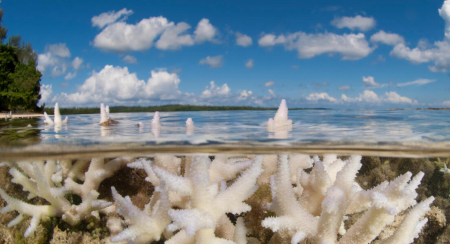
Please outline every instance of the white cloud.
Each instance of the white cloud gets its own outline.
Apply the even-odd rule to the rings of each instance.
[[[57,44],[52,44],[47,46],[48,52],[55,56],[64,57],[62,58],[70,57],[71,55],[70,51],[67,47],[65,43],[61,43]]]
[[[208,56],[205,58],[200,60],[199,63],[200,64],[205,64],[209,65],[211,69],[216,68],[223,66],[223,55],[220,55],[216,56],[212,56],[214,57]]]
[[[56,64],[57,62],[57,58],[53,56],[50,52],[46,52],[48,53],[40,54],[38,56],[38,63],[37,68],[40,72],[44,73],[47,68]]]
[[[323,92],[324,93],[312,93],[306,97],[306,100],[315,102],[322,101],[326,101],[334,103],[338,103],[338,100],[333,97],[329,96],[327,93]]]
[[[210,23],[209,19],[203,18],[198,24],[194,33],[195,34],[195,38],[194,38],[196,43],[202,43],[206,41],[214,42],[218,42],[213,38],[218,34],[218,30]]]
[[[352,30],[354,30],[358,29],[361,31],[367,31],[371,29],[376,25],[376,20],[372,17],[364,17],[360,15],[358,15],[354,17],[337,17],[329,23],[332,25],[340,29],[344,28],[348,28]]]
[[[63,69],[62,64],[63,59],[61,58],[67,58],[71,56],[70,51],[67,47],[65,43],[59,43],[57,44],[51,44],[46,46],[46,52],[38,55],[38,62],[37,69],[43,73],[44,73],[46,69],[51,68],[53,68],[53,66],[58,66],[57,70],[61,70]]]
[[[181,22],[176,25],[168,28],[167,28],[156,43],[156,47],[159,49],[164,50],[175,50],[179,49],[183,46],[190,46],[194,45],[194,40],[190,34],[184,34],[187,30],[191,28],[192,27],[188,24],[184,22]]]
[[[138,24],[128,24],[124,22],[116,22],[110,24],[105,28],[95,37],[93,42],[94,46],[107,51],[123,52],[136,51],[143,51],[151,48],[155,40],[160,36],[159,40],[156,43],[156,48],[163,50],[175,50],[179,49],[183,46],[193,46],[195,43],[200,44],[206,41],[214,42],[218,42],[215,38],[218,33],[217,29],[210,23],[208,19],[204,19],[200,20],[193,35],[185,32],[192,27],[183,21],[177,24],[170,22],[164,16],[142,19]]]
[[[434,82],[435,81],[437,80],[423,79],[418,79],[413,81],[402,83],[397,84],[397,86],[401,87],[405,86],[416,85],[418,86],[423,85]]]
[[[345,86],[338,87],[338,90],[349,90],[350,88],[350,86],[349,85],[345,85]]]
[[[327,53],[331,54],[335,53],[339,53],[344,60],[355,60],[363,58],[370,54],[375,49],[368,46],[370,45],[365,38],[365,35],[361,33],[357,34],[347,34],[339,35],[332,33],[328,33],[308,34],[300,31],[292,34],[276,36],[272,34],[268,34],[262,37],[259,41],[259,46],[268,47],[277,44],[284,44],[286,50],[297,50],[299,58],[310,58]]]
[[[106,12],[101,14],[97,16],[92,17],[91,21],[93,27],[98,26],[96,27],[102,28],[107,25],[117,22],[120,18],[123,18],[119,21],[123,21],[126,20],[129,15],[133,14],[133,10],[127,10],[125,7],[117,12],[113,11]]]
[[[253,91],[242,90],[244,91],[241,91],[239,95],[238,100],[245,100],[250,97],[251,97],[253,93],[251,92]]]
[[[45,103],[49,103],[50,102],[50,98],[52,94],[52,86],[51,84],[49,85],[42,84],[40,88],[40,91],[41,99],[40,99],[38,104],[39,106]]]
[[[363,77],[362,80],[364,84],[365,87],[375,88],[379,88],[388,86],[388,84],[382,84],[375,82],[374,77],[370,76],[366,77]]]
[[[414,64],[418,64],[430,62],[434,62],[434,65],[429,66],[429,70],[433,72],[447,72],[450,68],[450,0],[445,0],[442,6],[438,11],[440,16],[444,19],[445,23],[445,37],[444,41],[435,41],[432,47],[427,47],[422,40],[419,42],[416,48],[410,49],[412,48],[407,47],[402,43],[396,45],[390,53],[390,55],[398,58],[405,59],[409,61]]]
[[[269,81],[265,83],[264,86],[266,87],[270,87],[274,85],[276,83],[273,81]]]
[[[126,55],[122,60],[127,63],[134,64],[138,63],[137,62],[137,59],[133,56],[129,55]]]
[[[214,81],[210,81],[210,86],[206,86],[204,90],[199,97],[203,99],[207,98],[216,97],[214,98],[221,97],[225,97],[229,96],[230,92],[230,89],[226,83],[221,86],[219,86],[215,85]]]
[[[249,69],[252,69],[254,67],[254,63],[253,59],[249,59],[245,64],[245,67]]]
[[[163,70],[151,71],[151,76],[146,82],[137,78],[136,73],[129,73],[128,67],[114,67],[110,65],[106,65],[100,72],[93,72],[92,76],[85,80],[84,84],[78,87],[78,92],[70,94],[62,93],[54,99],[62,101],[66,104],[83,104],[107,102],[116,104],[131,103],[133,104],[140,101],[163,100],[175,100],[180,98],[184,95],[178,89],[178,85],[180,81],[177,74],[173,73],[169,73]]]
[[[46,52],[38,55],[37,63],[38,62],[37,68],[41,73],[45,74],[46,71],[50,70],[50,76],[55,77],[62,75],[66,73],[68,67],[73,67],[75,71],[78,70],[83,62],[83,58],[77,57],[72,61],[69,61],[70,55],[71,57],[70,51],[67,47],[65,43],[61,43],[57,44],[46,45]],[[69,78],[75,74],[70,74],[72,75],[65,76]]]
[[[442,105],[445,106],[450,106],[450,100],[449,100],[442,102]]]
[[[55,77],[65,74],[65,73],[67,69],[67,65],[64,63],[60,63],[62,64],[59,64],[53,67],[53,68],[51,72],[51,76]]]
[[[436,41],[433,48],[426,49],[418,45],[415,49],[411,49],[403,44],[397,44],[390,53],[390,55],[399,58],[407,60],[414,64],[418,64],[430,62],[434,62],[434,66],[429,66],[429,69],[433,72],[447,72],[450,68],[450,43],[443,41]]]
[[[60,84],[60,87],[66,87],[70,85],[70,83],[68,82],[64,82]]]
[[[381,105],[385,103],[398,104],[404,104],[417,105],[418,103],[417,101],[409,98],[400,96],[399,94],[393,91],[387,92],[384,93],[384,96],[379,97],[376,93],[370,90],[366,90],[361,94],[360,93],[359,97],[352,98],[348,97],[344,94],[343,93],[341,97],[342,101],[347,102],[351,102],[349,103],[356,102],[360,103],[363,102],[368,103],[376,105]]]
[[[414,104],[418,104],[416,100],[413,100],[409,98],[400,96],[400,95],[393,91],[389,91],[391,92],[386,92],[385,95],[384,101],[390,103],[394,103],[396,104],[401,103]]]
[[[383,43],[387,45],[391,45],[394,46],[400,43],[405,43],[405,41],[403,37],[397,34],[393,33],[386,33],[385,31],[381,30],[380,31],[372,35],[370,39],[371,42],[376,42]]]
[[[269,94],[273,97],[277,97],[276,96],[275,92],[271,89],[268,89]]]
[[[284,35],[281,35],[277,37],[273,34],[267,34],[263,36],[258,40],[258,42],[259,46],[264,47],[268,47],[273,46],[277,44],[281,44],[285,43],[286,39],[285,41]]]
[[[450,0],[445,0],[441,8],[441,9],[438,10],[440,16],[444,19],[445,23],[445,38],[446,40],[450,40]]]
[[[135,25],[122,22],[117,22],[109,25],[105,28],[94,38],[93,45],[104,50],[121,52],[134,51],[141,51],[149,49],[152,45],[154,40],[167,28],[174,25],[174,23],[161,16],[159,17],[152,17],[147,19],[143,19]]]
[[[291,68],[295,70],[299,70],[300,69],[298,65],[292,65]]]
[[[75,70],[77,70],[81,67],[81,63],[82,64],[84,60],[81,58],[77,57],[72,61],[72,65]]]
[[[243,34],[239,32],[236,32],[236,45],[244,47],[248,47],[248,46],[252,45],[252,38],[247,35]]]
[[[64,79],[67,80],[74,79],[72,78],[76,77],[76,72],[71,73],[70,71],[69,74],[68,72]]]

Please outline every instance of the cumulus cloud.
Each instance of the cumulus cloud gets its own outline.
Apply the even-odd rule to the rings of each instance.
[[[225,97],[229,96],[230,92],[230,89],[226,83],[221,86],[219,86],[215,85],[214,81],[211,81],[209,86],[206,86],[203,92],[201,93],[200,98],[205,98],[218,97]]]
[[[243,34],[239,32],[236,32],[236,45],[244,47],[247,47],[252,45],[252,38],[247,35]]]
[[[71,56],[70,50],[67,47],[65,43],[60,43],[56,44],[51,44],[46,46],[46,52],[38,55],[38,62],[37,69],[43,73],[49,68],[53,68],[53,67],[57,66],[59,70],[62,70],[62,58],[67,58]]]
[[[405,41],[403,37],[397,34],[393,33],[386,33],[385,31],[381,30],[380,31],[372,35],[370,39],[371,42],[376,42],[394,46],[400,43],[405,43]]]
[[[442,6],[438,11],[440,16],[444,19],[445,23],[445,39],[449,41],[450,41],[450,0],[445,0]]]
[[[60,84],[60,87],[66,87],[70,85],[70,83],[68,82],[64,82]]]
[[[358,15],[354,17],[335,17],[335,19],[330,22],[330,24],[340,29],[344,28],[348,28],[352,30],[354,30],[358,29],[361,31],[367,31],[375,27],[376,23],[375,19],[372,17],[364,17],[360,15]]]
[[[38,55],[37,61],[38,63],[36,68],[43,74],[50,70],[50,75],[53,77],[57,77],[66,73],[68,67],[73,67],[74,71],[78,70],[81,66],[83,62],[83,58],[77,57],[72,61],[69,61],[71,54],[65,43],[59,43],[57,44],[46,45],[46,51]],[[67,79],[73,78],[75,73],[73,72],[70,74],[66,75]]]
[[[69,80],[74,78],[75,76],[76,78],[76,72],[71,72],[73,73],[70,72],[68,73],[67,74],[64,78],[65,80]]]
[[[362,80],[363,82],[365,87],[372,88],[379,88],[388,86],[388,84],[381,84],[376,82],[374,78],[375,77],[369,76],[367,77],[363,77]]]
[[[251,91],[244,90],[240,92],[239,95],[238,100],[245,100],[253,95],[252,91]]]
[[[190,46],[194,45],[194,40],[190,34],[186,34],[185,32],[192,27],[188,24],[183,22],[181,22],[176,25],[170,27],[165,30],[159,39],[156,43],[156,47],[159,49],[164,50],[175,50],[179,49],[183,46]]]
[[[65,58],[71,56],[70,50],[67,47],[65,43],[58,43],[60,44],[55,44],[49,45],[47,46],[48,52],[52,54],[53,55]]]
[[[223,55],[220,55],[216,56],[212,56],[214,57],[208,56],[205,58],[200,60],[199,63],[200,64],[205,64],[209,65],[211,69],[221,67],[223,66]]]
[[[416,105],[418,104],[417,100],[415,100],[405,97],[400,96],[399,94],[393,91],[387,92],[385,92],[383,96],[379,97],[376,93],[370,90],[366,90],[361,94],[360,93],[359,97],[352,98],[348,97],[344,94],[343,93],[341,97],[342,101],[351,103],[356,102],[360,103],[363,102],[372,104],[376,105],[380,105],[384,103],[399,104],[403,104]]]
[[[43,84],[40,87],[40,91],[41,99],[40,99],[38,104],[39,106],[45,103],[47,103],[51,101],[52,90],[52,86],[51,84],[47,85]]]
[[[269,47],[273,46],[277,44],[281,44],[285,43],[286,39],[285,39],[284,35],[277,36],[273,34],[267,34],[263,36],[258,40],[258,42],[259,46],[264,47]]]
[[[84,60],[82,58],[78,57],[77,57],[72,61],[72,65],[75,70],[78,70],[81,66]]]
[[[179,49],[183,46],[193,46],[195,43],[200,44],[206,41],[214,42],[218,42],[215,38],[219,31],[205,18],[200,20],[193,34],[186,33],[192,27],[184,22],[175,23],[162,16],[143,19],[138,24],[128,24],[124,22],[116,22],[108,24],[94,39],[93,44],[94,46],[103,50],[118,52],[141,51],[149,49],[153,46],[155,40],[159,37],[158,41],[155,44],[156,48],[163,50],[175,50]]]
[[[333,103],[338,103],[338,100],[333,97],[329,96],[327,93],[323,92],[324,93],[312,93],[306,97],[306,100],[316,102],[321,101],[325,101]]]
[[[391,56],[407,60],[414,64],[418,64],[432,62],[435,64],[429,66],[429,70],[433,72],[447,72],[450,68],[450,0],[445,0],[442,6],[438,11],[440,16],[444,19],[445,23],[445,37],[444,41],[435,41],[432,47],[427,47],[425,44],[424,46],[422,41],[418,44],[416,48],[411,49],[411,48],[406,46],[404,43],[400,43],[394,46],[393,50],[390,53]]]
[[[133,56],[129,55],[126,55],[122,60],[127,63],[134,64],[138,63],[137,62],[137,59]]]
[[[169,73],[163,70],[156,70],[151,71],[151,76],[146,82],[137,78],[136,73],[130,73],[127,67],[123,67],[107,65],[99,72],[95,72],[79,87],[77,92],[70,94],[62,93],[55,99],[71,104],[82,104],[106,102],[120,104],[129,102],[133,103],[143,100],[147,101],[156,100],[173,100],[178,99],[183,95],[178,89],[178,85],[180,81],[177,74],[173,73]]]
[[[264,86],[266,87],[270,87],[274,85],[276,83],[273,81],[269,81],[265,83]]]
[[[447,72],[450,68],[450,43],[445,41],[436,41],[433,48],[424,48],[418,45],[416,48],[411,49],[403,44],[397,44],[390,53],[391,56],[407,60],[414,64],[418,64],[430,62],[434,62],[435,65],[429,66],[430,71],[435,72]]]
[[[97,27],[102,28],[107,25],[117,22],[121,18],[120,22],[126,20],[129,15],[133,14],[133,10],[128,10],[125,8],[122,9],[116,12],[115,11],[111,11],[103,13],[97,16],[92,17],[91,21],[93,27]]]
[[[159,17],[152,17],[145,19],[143,19],[138,23],[134,25],[123,22],[117,22],[109,25],[105,28],[94,38],[93,45],[103,50],[120,52],[135,51],[141,51],[149,49],[152,45],[154,40],[167,28],[173,26],[174,22],[170,22],[165,18],[161,16]]]
[[[435,81],[437,80],[423,79],[418,79],[413,81],[402,83],[397,84],[397,86],[402,87],[407,86],[414,85],[418,86],[423,85],[434,82]]]
[[[450,100],[449,100],[442,102],[442,105],[445,106],[450,106]]]
[[[342,90],[340,91],[345,90],[349,90],[350,88],[350,86],[349,85],[345,85],[345,86],[338,87],[338,90]]]
[[[295,70],[299,70],[300,69],[298,65],[292,65],[291,68]]]
[[[218,41],[214,39],[218,33],[218,30],[210,23],[209,19],[203,18],[198,24],[194,33],[195,34],[195,38],[194,38],[196,43],[202,43],[206,41],[214,42]]]
[[[254,63],[253,59],[249,59],[245,64],[245,67],[249,69],[252,69],[254,65]]]
[[[344,60],[357,60],[365,57],[371,53],[374,49],[369,44],[365,38],[365,35],[361,33],[357,34],[346,34],[340,35],[332,33],[328,33],[308,34],[300,31],[292,34],[276,36],[272,34],[264,35],[259,41],[259,46],[267,47],[283,43],[286,50],[297,50],[299,58],[310,58],[327,53],[331,54],[336,53],[340,54]]]

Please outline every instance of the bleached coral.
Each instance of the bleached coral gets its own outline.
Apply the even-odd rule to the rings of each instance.
[[[186,121],[186,134],[189,135],[193,135],[194,133],[194,123],[192,119],[193,118],[188,118]]]
[[[82,174],[82,168],[86,165],[85,161],[78,161],[72,165],[70,161],[61,160],[61,163],[53,160],[30,162],[18,162],[13,165],[9,172],[13,177],[12,182],[17,184],[22,185],[24,191],[29,192],[28,199],[39,197],[45,199],[50,205],[35,205],[21,201],[8,195],[4,190],[0,189],[0,195],[9,205],[2,209],[2,213],[13,211],[19,212],[18,216],[8,224],[9,228],[21,222],[25,216],[32,216],[31,222],[24,235],[26,237],[33,233],[41,220],[45,220],[49,217],[60,217],[69,224],[74,225],[78,223],[83,219],[91,215],[98,216],[97,211],[106,208],[112,204],[106,201],[98,200],[99,193],[96,191],[101,181],[110,176],[119,168],[134,158],[120,158],[111,161],[105,164],[99,159],[91,164],[87,174]],[[70,201],[64,197],[68,193],[74,193],[78,195],[83,199],[80,205],[72,205]],[[83,180],[84,182],[81,186],[73,180]]]
[[[415,191],[424,173],[420,173],[410,180],[411,172],[402,175],[392,182],[383,184],[368,192],[362,190],[354,181],[356,174],[361,166],[360,157],[354,156],[350,157],[344,164],[336,160],[330,165],[330,161],[323,163],[316,158],[314,167],[310,174],[304,173],[298,174],[297,187],[304,188],[298,200],[291,185],[289,168],[287,156],[279,156],[278,172],[275,177],[273,202],[270,206],[276,213],[278,217],[270,217],[261,222],[263,226],[277,232],[285,233],[292,238],[290,242],[295,243],[306,240],[312,243],[369,243],[380,233],[385,226],[393,221],[396,214],[416,204],[414,199],[418,195]],[[425,221],[418,221],[424,214],[433,200],[432,196],[412,210],[407,216],[409,221],[396,231],[392,237],[393,243],[409,243],[423,226]],[[347,230],[342,228],[345,214],[367,210],[359,220]],[[331,170],[327,172],[324,165],[331,167],[334,164],[343,165],[341,171]],[[343,236],[337,241],[338,233]],[[336,172],[335,179],[333,183],[334,173]]]
[[[288,110],[285,99],[282,99],[282,100],[276,113],[274,117],[275,118],[269,118],[268,123],[267,121],[266,127],[267,131],[272,133],[274,134],[269,134],[269,138],[283,139],[288,137],[288,132],[293,130],[292,129],[292,120],[288,119]]]
[[[58,103],[55,103],[54,110],[54,118],[53,122],[46,112],[44,112],[44,116],[45,118],[44,123],[46,124],[53,125],[57,126],[66,125],[68,121],[68,119],[67,115],[63,121],[61,116]]]

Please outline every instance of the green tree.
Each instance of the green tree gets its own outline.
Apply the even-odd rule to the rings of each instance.
[[[32,48],[31,44],[23,42],[20,36],[11,36],[8,40],[8,44],[3,44],[3,42],[6,38],[7,29],[1,25],[2,21],[3,12],[0,8],[0,110],[12,110],[16,108],[31,110],[36,110],[38,101],[41,97],[40,92],[40,79],[42,75],[36,68],[37,60],[37,54]]]

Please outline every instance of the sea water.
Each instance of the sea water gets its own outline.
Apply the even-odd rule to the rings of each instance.
[[[199,155],[208,155],[212,161],[217,155],[227,155],[231,158],[244,158],[256,155],[292,155],[301,153],[312,156],[317,155],[322,159],[324,155],[335,154],[343,160],[354,154],[363,156],[362,162],[363,166],[357,176],[357,182],[366,190],[385,181],[392,181],[396,177],[409,171],[416,175],[420,170],[425,173],[417,198],[419,202],[429,196],[437,197],[434,203],[437,218],[441,217],[441,221],[434,219],[429,220],[434,226],[425,226],[424,233],[415,243],[447,243],[450,232],[442,222],[449,214],[450,174],[445,170],[449,166],[450,148],[450,111],[416,110],[289,110],[289,117],[293,122],[292,129],[284,131],[268,131],[266,125],[268,118],[274,117],[275,111],[215,111],[193,112],[160,112],[160,128],[152,128],[151,123],[154,113],[112,113],[110,117],[120,123],[109,126],[99,126],[100,116],[96,114],[69,115],[68,125],[56,126],[45,125],[43,118],[21,119],[0,122],[0,161],[8,163],[23,161],[50,160],[71,160],[74,164],[78,159],[105,158],[105,162],[119,157],[130,156],[155,160],[155,155],[173,155],[183,161],[188,157]],[[109,187],[114,186],[123,191],[122,195],[129,195],[142,208],[151,195],[141,196],[146,191],[153,191],[153,186],[144,180],[146,176],[145,172],[125,167],[103,182],[99,189],[102,198],[112,200]],[[90,236],[90,241],[105,238],[110,234],[106,227],[105,221],[95,221],[95,236],[92,228],[86,228],[92,219],[85,220],[76,228],[69,226],[59,219],[55,217],[53,225],[44,230],[50,233],[57,227],[75,236],[86,234]],[[18,228],[9,228],[5,226],[12,218],[12,214],[0,217],[3,230],[10,234],[13,243],[19,240],[17,236],[23,235],[29,222]],[[21,191],[21,187],[10,183],[11,177],[7,172],[8,167],[2,167],[2,178],[0,188],[7,190],[10,194]],[[248,227],[248,236],[255,237],[264,243],[268,242],[273,234],[269,229]],[[194,133],[186,133],[185,122],[190,117],[194,122]],[[254,225],[258,218],[248,214],[245,222]],[[49,234],[42,237],[45,243],[51,240],[56,234]],[[18,192],[15,197],[26,201],[26,197]],[[38,206],[46,202],[33,200]],[[236,218],[230,217],[235,224]]]

